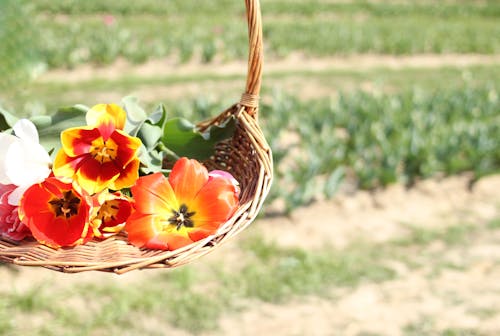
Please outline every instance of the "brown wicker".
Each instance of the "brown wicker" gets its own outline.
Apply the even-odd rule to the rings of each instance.
[[[35,241],[27,240],[17,243],[0,238],[0,259],[17,265],[40,266],[62,272],[103,271],[121,274],[133,270],[150,268],[168,268],[180,266],[208,253],[247,227],[255,218],[270,188],[273,173],[271,151],[258,124],[257,116],[261,83],[263,55],[261,14],[259,0],[245,0],[249,32],[249,56],[246,89],[239,102],[212,119],[199,124],[202,129],[222,122],[233,116],[238,120],[236,130],[232,139],[218,144],[213,158],[206,163],[210,169],[221,169],[231,172],[241,184],[240,205],[236,213],[229,221],[222,225],[214,235],[185,247],[174,251],[167,251],[140,249],[129,244],[125,235],[120,235],[103,240],[93,240],[84,245],[66,249],[62,248],[56,250],[39,244]]]

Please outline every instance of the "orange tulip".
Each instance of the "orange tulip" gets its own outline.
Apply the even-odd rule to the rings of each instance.
[[[89,230],[89,217],[91,209],[90,197],[79,192],[73,188],[72,184],[66,184],[53,177],[49,177],[42,182],[34,185],[27,189],[22,198],[19,209],[19,215],[22,222],[29,227],[34,237],[41,243],[54,248],[74,246],[85,243],[92,238],[92,230]]]
[[[62,148],[57,154],[53,168],[55,176],[66,179],[67,181],[74,180],[89,194],[95,194],[107,188],[118,190],[132,186],[138,177],[138,171],[140,162],[137,156],[137,152],[141,144],[140,139],[128,135],[122,130],[125,124],[126,114],[120,107],[114,104],[101,104],[93,107],[86,115],[88,127],[78,127],[67,129],[61,133]]]
[[[203,165],[196,161],[181,157],[174,166],[168,180],[160,172],[139,178],[135,186],[131,189],[135,202],[136,210],[127,220],[125,228],[128,233],[128,239],[135,246],[155,249],[174,250],[214,234],[221,224],[225,222],[234,214],[239,202],[238,197],[239,191],[235,183],[235,179],[229,174],[216,174],[211,176]]]

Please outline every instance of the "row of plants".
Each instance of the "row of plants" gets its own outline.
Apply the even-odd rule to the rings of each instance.
[[[445,89],[439,91],[419,89],[406,90],[395,94],[359,91],[340,93],[337,97],[305,101],[277,91],[262,103],[261,122],[274,153],[277,176],[270,199],[282,199],[286,205],[286,212],[319,198],[332,197],[346,180],[353,189],[375,189],[397,182],[411,185],[418,179],[472,171],[476,179],[500,170],[500,100],[498,87],[493,84],[484,84]],[[194,100],[167,104],[168,115],[174,118],[180,116],[193,120],[202,120],[218,114],[227,106],[221,102],[201,97]],[[71,120],[41,130],[42,141],[50,148],[58,147],[59,133],[75,121]],[[214,141],[221,136],[227,136],[225,131],[212,134]]]
[[[266,13],[273,14],[291,13],[307,16],[312,16],[322,12],[333,12],[345,15],[362,12],[367,15],[380,16],[437,15],[448,17],[466,17],[479,16],[490,17],[500,15],[500,6],[497,1],[491,0],[476,2],[442,2],[438,1],[422,2],[409,1],[405,2],[397,1],[374,2],[370,1],[332,2],[321,0],[311,0],[304,2],[289,0],[267,0],[261,2]],[[110,12],[123,15],[146,13],[150,15],[155,15],[175,12],[197,14],[218,14],[223,9],[234,12],[242,11],[242,1],[222,0],[201,3],[196,1],[173,0],[166,2],[159,2],[155,0],[142,0],[131,2],[117,2],[93,0],[86,1],[70,0],[40,0],[33,4],[37,10],[48,13],[79,14],[94,14]]]
[[[49,68],[70,67],[85,63],[108,64],[122,57],[133,63],[141,63],[153,58],[174,56],[181,62],[187,62],[196,56],[204,62],[211,62],[217,57],[224,59],[240,59],[246,57],[247,33],[244,21],[244,6],[239,3],[223,1],[202,5],[190,1],[158,3],[144,0],[133,5],[109,2],[67,2],[57,1],[50,5],[43,1],[30,9],[34,20],[29,20],[38,28],[39,36],[33,35],[31,46],[36,46],[40,64]],[[500,35],[500,28],[497,24],[499,10],[496,4],[457,6],[444,6],[438,11],[426,10],[437,6],[401,6],[407,10],[397,11],[398,5],[357,5],[347,11],[337,11],[337,7],[323,8],[325,3],[307,4],[308,13],[315,16],[314,20],[297,17],[305,4],[282,2],[263,3],[265,41],[269,54],[284,56],[295,51],[302,51],[314,56],[359,53],[409,54],[414,53],[478,53],[491,54],[500,51],[500,42],[494,37]],[[73,8],[74,12],[68,12],[67,8]],[[62,13],[62,17],[53,17]]]
[[[274,134],[271,141],[277,161],[278,187],[274,189],[274,197],[286,199],[287,211],[318,198],[332,196],[346,178],[358,188],[371,189],[382,187],[395,182],[401,182],[411,186],[418,179],[441,175],[449,175],[469,171],[473,172],[476,178],[500,171],[500,103],[497,88],[493,87],[454,89],[444,92],[427,92],[418,90],[397,94],[377,94],[362,92],[342,94],[335,100],[328,99],[304,102],[292,97],[279,96],[263,108],[263,119],[270,134]]]

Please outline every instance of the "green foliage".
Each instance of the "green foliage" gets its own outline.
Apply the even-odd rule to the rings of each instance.
[[[88,108],[82,105],[76,105],[72,107],[63,107],[58,109],[55,114],[50,116],[42,115],[38,115],[30,116],[30,120],[34,123],[38,130],[40,142],[47,151],[53,151],[58,149],[61,147],[60,140],[60,133],[66,129],[71,127],[82,126],[86,124],[85,119],[85,114]],[[0,130],[5,131],[13,127],[19,118],[4,109],[0,108]]]
[[[308,203],[323,193],[327,197],[331,196],[338,186],[339,181],[344,175],[349,177],[349,182],[362,189],[373,189],[397,182],[402,182],[410,185],[420,178],[426,178],[439,174],[449,175],[467,171],[473,171],[477,178],[500,170],[500,122],[498,93],[495,88],[466,88],[435,93],[417,90],[394,95],[359,92],[340,94],[338,99],[302,102],[292,97],[276,95],[271,103],[262,107],[263,123],[275,155],[277,183],[272,196],[285,199],[289,209]],[[332,184],[336,187],[331,190],[324,189]]]

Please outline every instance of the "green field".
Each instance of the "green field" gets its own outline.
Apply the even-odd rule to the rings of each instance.
[[[7,284],[0,292],[0,335],[84,335],[133,334],[163,335],[166,327],[184,334],[218,335],[220,320],[266,305],[286,306],[315,297],[336,302],[360,288],[370,287],[392,296],[389,283],[417,279],[428,285],[425,290],[438,293],[442,311],[433,315],[420,313],[416,321],[397,321],[401,335],[494,335],[500,330],[441,324],[445,311],[463,303],[475,324],[486,326],[500,316],[500,308],[490,301],[474,302],[466,294],[490,279],[498,279],[498,257],[500,198],[486,198],[480,216],[469,218],[469,209],[457,208],[434,221],[444,223],[442,227],[421,227],[411,222],[412,214],[399,214],[397,234],[385,241],[348,239],[343,249],[331,246],[309,249],[301,237],[298,244],[288,248],[262,235],[273,216],[302,225],[328,225],[293,215],[332,197],[328,206],[333,206],[337,196],[356,193],[373,195],[399,184],[410,190],[422,181],[466,175],[472,193],[476,184],[500,172],[500,3],[496,1],[394,1],[262,0],[266,59],[259,121],[274,153],[276,178],[261,220],[232,248],[218,254],[234,262],[201,261],[174,271],[153,271],[121,283],[105,275],[64,287],[60,277],[51,278],[45,273],[23,273],[41,277],[25,287]],[[217,114],[238,100],[244,87],[247,40],[243,1],[150,0],[116,1],[43,0],[21,4],[14,0],[0,0],[0,49],[0,106],[20,116],[52,114],[61,106],[119,101],[123,96],[135,95],[150,112],[158,103],[164,103],[169,114],[198,121]],[[472,279],[480,273],[485,277],[455,286],[453,279],[468,275]],[[498,289],[488,287],[482,293],[498,299]],[[369,328],[354,335],[385,335]],[[159,70],[141,73],[137,68],[148,65]],[[14,270],[4,270],[9,279],[17,279]],[[241,72],[226,70],[241,64]],[[452,200],[454,190],[442,192]],[[432,206],[430,200],[421,212]]]

